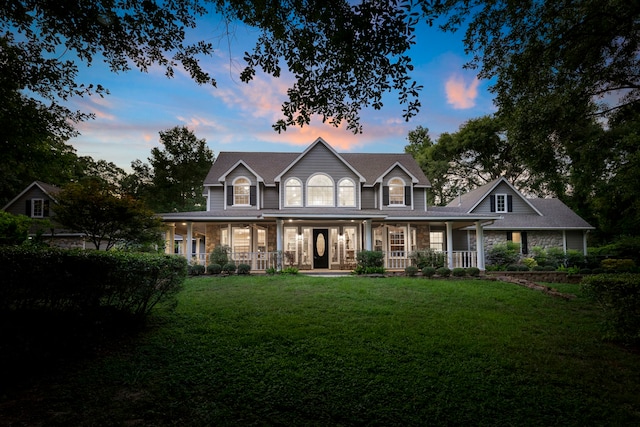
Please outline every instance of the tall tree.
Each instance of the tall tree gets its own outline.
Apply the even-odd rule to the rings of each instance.
[[[88,178],[79,182],[67,184],[57,196],[57,203],[55,207],[55,221],[73,230],[84,233],[94,245],[95,249],[110,249],[116,245],[144,245],[161,243],[162,222],[144,203],[129,196],[118,195],[114,188],[101,179],[95,178]]]
[[[148,196],[147,203],[157,212],[205,210],[205,199],[203,195],[203,182],[214,160],[214,153],[207,147],[205,139],[198,139],[194,133],[185,127],[176,126],[160,133],[160,142],[164,148],[152,148],[148,166],[138,160],[132,163],[133,172],[143,174],[127,182],[131,191],[136,191],[140,194]],[[144,180],[150,180],[149,185],[145,184]]]

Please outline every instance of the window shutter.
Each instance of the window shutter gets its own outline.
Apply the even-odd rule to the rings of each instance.
[[[389,205],[389,187],[387,186],[383,186],[383,206],[385,206]]]
[[[509,231],[506,232],[506,237],[507,241],[513,241],[513,232]]]
[[[511,195],[507,195],[507,210],[508,212],[512,212],[513,210],[513,198]]]
[[[410,206],[412,202],[411,203],[412,187],[410,186],[405,186],[404,189],[404,193],[405,205]]]
[[[490,195],[490,212],[496,212],[496,208],[495,195]]]
[[[232,185],[228,185],[227,188],[227,205],[232,207],[234,199],[234,194],[233,187]]]
[[[527,232],[521,232],[521,239],[522,253],[526,255],[527,253],[528,255],[528,249]]]
[[[257,186],[253,185],[251,186],[250,187],[250,205],[255,206],[256,204],[256,187]]]
[[[50,215],[50,201],[48,200],[44,200],[43,205],[43,216],[45,217],[49,217]]]
[[[29,217],[31,217],[32,212],[31,199],[28,199],[27,201],[26,199],[25,215]]]

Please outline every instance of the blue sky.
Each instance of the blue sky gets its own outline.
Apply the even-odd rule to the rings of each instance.
[[[364,133],[354,135],[343,126],[335,128],[315,117],[310,126],[289,129],[280,135],[272,129],[272,124],[282,117],[280,107],[293,80],[285,72],[278,80],[259,73],[249,85],[239,81],[239,73],[244,68],[243,54],[252,47],[257,34],[255,30],[238,25],[231,27],[231,37],[226,36],[226,28],[222,21],[210,20],[194,34],[212,43],[216,49],[213,57],[204,60],[203,65],[217,80],[217,88],[196,85],[183,70],[177,69],[174,78],[168,79],[160,68],[151,68],[147,74],[135,70],[119,74],[111,73],[108,68],[97,61],[89,68],[81,70],[81,81],[103,84],[111,93],[103,98],[96,96],[73,99],[70,107],[95,114],[96,118],[78,125],[81,135],[68,142],[76,148],[78,155],[111,161],[127,170],[134,159],[147,160],[153,147],[159,146],[159,132],[177,126],[187,126],[200,138],[204,138],[216,155],[222,151],[301,151],[318,137],[322,137],[338,151],[377,152],[403,152],[408,132],[420,125],[428,128],[434,141],[442,132],[456,132],[460,125],[469,119],[492,113],[494,108],[487,81],[477,81],[474,71],[462,69],[468,58],[464,54],[461,32],[444,34],[436,29],[422,25],[418,28],[417,43],[409,53],[415,66],[413,77],[424,87],[420,96],[422,107],[420,113],[407,123],[402,117],[402,109],[394,92],[386,96],[383,109],[361,111]]]

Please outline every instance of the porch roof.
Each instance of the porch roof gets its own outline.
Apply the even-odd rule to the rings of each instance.
[[[158,214],[164,221],[169,222],[194,221],[198,222],[217,221],[254,221],[276,219],[336,220],[364,220],[368,219],[375,220],[402,221],[431,221],[444,222],[448,221],[461,222],[490,221],[499,220],[500,216],[493,214],[471,214],[453,210],[437,209],[426,211],[414,211],[395,209],[355,209],[333,208],[315,208],[311,210],[303,208],[299,209],[265,209],[261,210],[251,209],[234,209],[211,211],[164,213]]]

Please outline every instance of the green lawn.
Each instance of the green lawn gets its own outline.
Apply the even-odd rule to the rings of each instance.
[[[640,354],[600,340],[600,313],[580,295],[579,285],[563,285],[561,290],[579,295],[569,301],[510,284],[481,280],[441,281],[418,278],[327,278],[296,276],[253,276],[220,278],[204,277],[189,279],[174,312],[161,307],[154,312],[145,331],[125,343],[42,385],[23,399],[0,402],[0,423],[19,420],[47,425],[188,425],[192,426],[279,425],[375,425],[602,426],[640,425]]]

